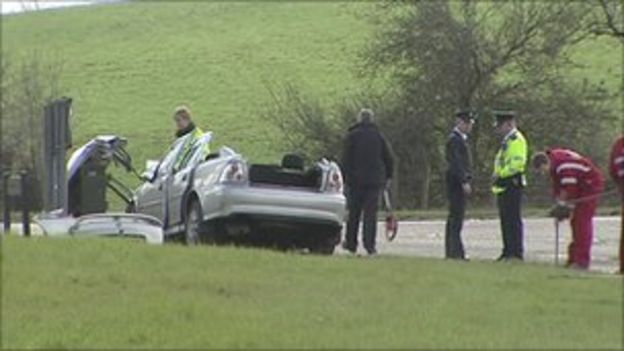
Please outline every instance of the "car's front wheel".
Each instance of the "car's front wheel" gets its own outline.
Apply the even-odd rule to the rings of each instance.
[[[185,218],[185,228],[184,233],[185,243],[188,245],[199,245],[202,241],[202,235],[201,231],[202,225],[202,211],[201,206],[198,201],[192,201],[187,208],[187,212]]]

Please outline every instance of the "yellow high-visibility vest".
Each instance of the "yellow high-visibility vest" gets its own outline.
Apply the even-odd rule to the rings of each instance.
[[[496,155],[494,166],[494,176],[499,179],[504,179],[519,176],[523,186],[526,186],[526,179],[525,174],[528,156],[528,148],[526,139],[521,132],[515,129],[506,136],[501,145],[501,146]],[[499,194],[505,191],[507,188],[493,184],[492,189],[493,194]]]
[[[185,140],[180,153],[176,159],[176,161],[174,164],[174,171],[179,170],[186,161],[192,156],[194,149],[193,147],[195,144],[204,133],[199,127],[195,127],[191,132],[189,137]],[[204,153],[207,156],[210,152],[209,145],[206,143]]]

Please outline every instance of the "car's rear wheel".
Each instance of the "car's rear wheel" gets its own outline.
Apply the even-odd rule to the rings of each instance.
[[[318,245],[313,245],[309,247],[309,249],[310,253],[320,255],[331,255],[333,254],[335,249],[335,245],[333,244],[316,244]]]
[[[319,240],[309,244],[308,249],[310,253],[322,255],[331,255],[335,252],[335,248],[339,241],[339,233],[333,233]]]
[[[198,201],[192,201],[187,208],[187,212],[185,218],[185,229],[184,233],[185,243],[188,245],[197,245],[202,243],[202,211],[201,206]]]

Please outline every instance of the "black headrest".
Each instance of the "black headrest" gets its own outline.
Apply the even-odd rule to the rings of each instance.
[[[287,154],[283,157],[282,162],[282,168],[289,169],[299,170],[303,171],[305,167],[305,163],[303,158],[299,155],[295,154]]]

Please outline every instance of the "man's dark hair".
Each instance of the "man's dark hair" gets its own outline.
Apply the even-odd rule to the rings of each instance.
[[[539,152],[535,154],[534,154],[532,158],[532,166],[534,169],[538,169],[542,167],[544,165],[549,163],[549,159],[548,155],[544,152]]]

